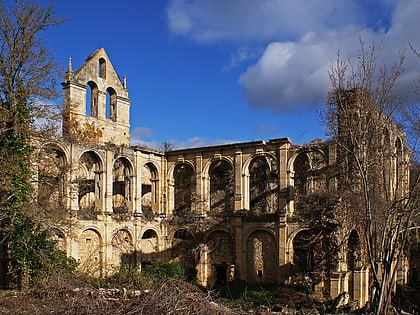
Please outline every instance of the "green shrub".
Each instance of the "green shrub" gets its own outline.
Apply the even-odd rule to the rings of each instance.
[[[187,280],[188,276],[188,272],[185,266],[178,262],[172,262],[168,263],[160,261],[156,261],[149,265],[147,265],[143,268],[143,272],[150,277],[157,280],[163,281],[171,279]]]
[[[117,287],[124,287],[128,289],[138,289],[143,288],[145,284],[151,280],[148,276],[141,272],[138,267],[134,266],[128,265],[123,264],[116,273],[99,280],[99,286],[102,287],[114,288]]]

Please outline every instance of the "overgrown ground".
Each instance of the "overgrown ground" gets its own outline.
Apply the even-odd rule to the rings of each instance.
[[[352,310],[352,304],[340,308],[336,301],[327,300],[318,295],[312,294],[305,288],[273,285],[269,286],[251,286],[241,281],[235,281],[215,286],[210,290],[199,287],[188,280],[188,273],[179,265],[162,264],[152,265],[149,270],[141,273],[135,270],[122,270],[115,275],[101,280],[93,279],[73,273],[65,275],[61,273],[53,275],[24,290],[6,290],[0,291],[0,314],[99,314],[103,315],[114,314],[207,314],[212,315],[224,314],[228,315],[257,314],[363,314],[363,310]],[[420,291],[420,284],[415,287],[399,288],[399,292],[394,298],[395,308],[401,308],[414,314],[419,311]]]

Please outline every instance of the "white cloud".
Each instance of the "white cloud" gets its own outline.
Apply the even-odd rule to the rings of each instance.
[[[379,61],[388,64],[398,61],[398,51],[407,49],[409,43],[420,49],[420,39],[417,33],[420,26],[418,15],[420,11],[420,0],[377,0],[357,1],[315,0],[311,1],[297,0],[172,0],[168,10],[168,18],[170,30],[173,34],[187,36],[198,42],[231,41],[251,44],[267,42],[266,48],[258,60],[244,71],[238,80],[244,89],[244,96],[252,107],[269,109],[275,112],[285,112],[299,109],[312,108],[316,105],[324,103],[329,86],[328,73],[336,59],[339,49],[343,58],[354,58],[359,47],[358,39],[362,38],[366,44],[375,43],[383,48]],[[400,84],[400,90],[403,94],[411,91],[412,79],[418,77],[420,62],[408,49],[406,53],[405,71]],[[239,49],[231,58],[230,66],[238,66],[244,56]],[[178,27],[185,24],[189,27]]]
[[[396,0],[367,0],[363,1],[345,0],[262,0],[172,0],[167,11],[169,29],[175,35],[185,35],[202,42],[220,40],[252,39],[263,40],[295,39],[301,37],[309,31],[320,31],[332,28],[337,29],[349,25],[363,24],[379,26],[387,23],[387,17],[380,22],[369,8],[385,12],[396,3]]]
[[[164,150],[164,143],[158,141],[153,138],[153,133],[152,129],[145,127],[138,127],[133,130],[130,135],[130,145],[138,146],[142,146],[159,150]],[[170,145],[171,149],[175,150],[180,149],[200,147],[220,145],[228,143],[238,142],[239,141],[225,140],[219,140],[209,141],[203,138],[195,136],[185,141],[172,140],[164,141]]]

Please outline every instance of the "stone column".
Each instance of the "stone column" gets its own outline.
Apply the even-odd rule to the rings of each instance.
[[[206,211],[205,205],[204,203],[205,193],[203,190],[204,185],[203,184],[203,159],[201,154],[197,154],[195,158],[196,170],[195,168],[196,176],[196,195],[195,208],[196,214],[203,215]]]
[[[142,163],[140,155],[138,151],[136,151],[135,154],[135,161],[133,181],[133,213],[136,217],[137,216],[141,215],[142,211],[141,199],[142,189]]]
[[[104,212],[108,214],[112,214],[113,212],[113,199],[112,201],[113,193],[113,169],[114,155],[112,151],[106,151],[105,159],[105,163],[104,167],[105,171],[105,207]]]
[[[234,210],[236,211],[245,209],[243,199],[244,198],[243,193],[242,171],[242,160],[243,158],[241,150],[238,149],[235,153],[234,160],[234,172],[235,176],[234,181],[234,200],[235,198]]]

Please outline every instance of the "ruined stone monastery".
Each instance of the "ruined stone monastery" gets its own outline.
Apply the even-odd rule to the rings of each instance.
[[[218,281],[237,279],[262,283],[278,283],[290,281],[293,276],[310,268],[310,256],[303,245],[308,224],[301,216],[299,201],[309,194],[324,190],[334,194],[338,178],[329,171],[337,162],[338,152],[332,141],[318,141],[305,145],[292,145],[290,138],[282,138],[186,149],[162,151],[140,146],[130,146],[130,101],[125,81],[118,77],[104,49],[99,49],[89,56],[78,70],[73,71],[70,59],[63,86],[63,137],[34,139],[36,160],[34,181],[39,189],[39,200],[50,204],[59,203],[70,214],[66,224],[57,224],[56,236],[62,249],[77,261],[81,270],[100,276],[112,273],[122,264],[143,266],[157,260],[182,262],[194,271],[197,281],[204,286],[211,286]],[[341,234],[341,245],[337,263],[322,284],[332,297],[345,291],[362,305],[367,301],[369,292],[369,272],[363,252],[363,240],[357,224],[348,224]],[[390,150],[389,173],[395,173],[405,156],[404,135],[393,126],[388,126],[383,134]]]

